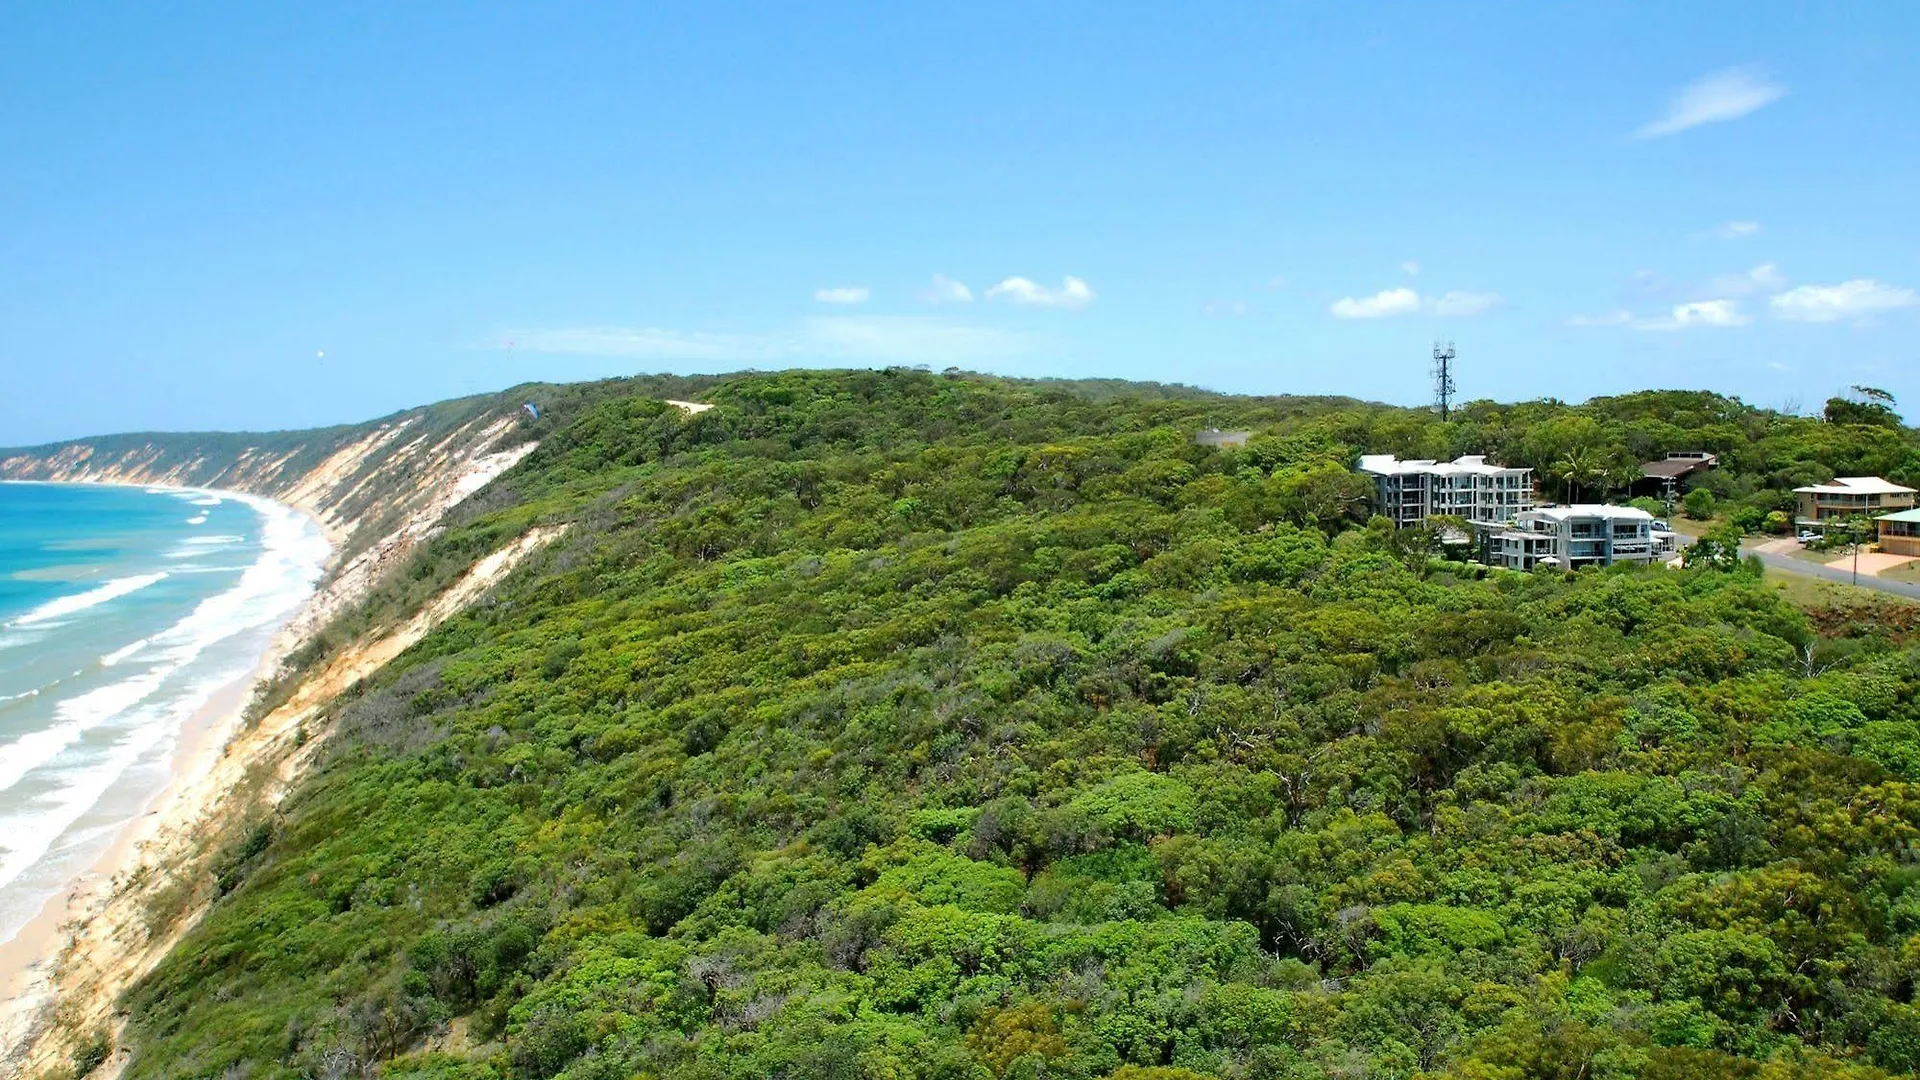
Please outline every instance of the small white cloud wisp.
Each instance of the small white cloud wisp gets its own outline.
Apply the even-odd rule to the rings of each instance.
[[[1657,315],[1639,316],[1627,311],[1619,311],[1598,315],[1576,315],[1567,319],[1567,325],[1577,327],[1622,327],[1639,331],[1674,331],[1697,328],[1729,328],[1747,325],[1752,319],[1742,310],[1738,300],[1730,297],[1680,303]]]
[[[1435,315],[1447,317],[1468,317],[1482,314],[1502,305],[1505,300],[1497,293],[1485,292],[1449,291],[1431,302],[1431,309]]]
[[[969,303],[974,300],[974,293],[966,284],[942,274],[935,273],[928,287],[919,294],[923,300],[934,304]]]
[[[1491,292],[1449,291],[1436,297],[1424,298],[1412,288],[1394,287],[1363,298],[1344,297],[1334,302],[1329,310],[1334,317],[1342,319],[1373,319],[1424,313],[1441,317],[1468,317],[1483,314],[1501,306],[1505,301],[1500,294]]]
[[[1711,279],[1700,289],[1701,293],[1710,297],[1744,297],[1777,291],[1785,287],[1787,279],[1775,263],[1763,262],[1743,272],[1721,275]]]
[[[1879,314],[1920,304],[1920,295],[1911,289],[1862,278],[1831,285],[1803,285],[1771,297],[1770,308],[1776,317],[1793,321],[1810,322],[1863,321]]]
[[[1096,299],[1096,294],[1084,279],[1067,275],[1059,288],[1049,288],[1024,277],[1015,276],[1006,278],[988,289],[984,295],[989,299],[1000,299],[1026,306],[1076,309],[1085,307]]]
[[[1705,124],[1728,121],[1748,115],[1786,95],[1786,88],[1769,77],[1763,69],[1752,64],[1723,70],[1701,77],[1681,89],[1671,101],[1665,115],[1635,131],[1636,138],[1649,139],[1673,135]]]
[[[1397,287],[1383,290],[1371,296],[1360,298],[1344,297],[1334,302],[1330,308],[1331,314],[1340,319],[1370,319],[1415,314],[1421,309],[1421,297],[1411,288]]]
[[[839,305],[856,305],[864,302],[870,298],[871,290],[863,286],[842,286],[817,289],[813,296],[817,302]]]

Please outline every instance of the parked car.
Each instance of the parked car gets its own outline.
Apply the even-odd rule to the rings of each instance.
[[[1804,546],[1820,539],[1819,535],[1810,531],[1803,531],[1798,534],[1798,542]]]

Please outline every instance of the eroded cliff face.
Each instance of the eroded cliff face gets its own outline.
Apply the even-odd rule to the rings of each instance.
[[[469,571],[400,625],[378,628],[332,653],[323,665],[294,673],[278,672],[279,663],[339,614],[360,603],[388,571],[435,534],[442,516],[536,448],[518,429],[518,414],[497,409],[454,418],[422,411],[356,428],[267,436],[127,436],[70,443],[0,456],[0,479],[190,486],[235,490],[272,498],[314,515],[335,547],[326,579],[307,606],[282,631],[260,673],[291,682],[279,705],[247,721],[236,711],[211,727],[195,760],[177,763],[175,781],[152,811],[131,826],[117,866],[78,883],[60,912],[63,946],[0,1004],[0,1077],[57,1074],[77,1044],[119,1030],[114,1002],[189,930],[209,901],[206,868],[222,836],[272,810],[305,770],[331,698],[416,642],[438,623],[475,601],[512,569],[561,533],[561,527],[537,528],[476,561]],[[95,1075],[112,1077],[123,1063],[116,1054]]]
[[[336,547],[341,565],[410,524],[417,533],[424,518],[430,525],[449,506],[479,488],[530,451],[534,443],[516,438],[518,414],[497,411],[450,417],[422,411],[351,428],[296,433],[111,436],[0,454],[0,479],[182,486],[228,489],[269,497],[314,514]]]

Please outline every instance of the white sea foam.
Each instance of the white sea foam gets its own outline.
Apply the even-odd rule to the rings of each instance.
[[[169,576],[165,571],[114,579],[86,592],[56,598],[5,624],[11,627],[26,626],[64,617],[111,601],[159,582]]]
[[[264,499],[235,495],[262,515],[262,544],[258,557],[229,589],[204,600],[171,627],[100,657],[102,665],[114,666],[139,657],[146,663],[136,674],[58,703],[53,725],[0,747],[0,793],[37,774],[57,786],[0,816],[0,890],[59,847],[59,858],[66,859],[80,839],[64,836],[138,762],[171,738],[216,689],[245,674],[247,666],[233,650],[223,651],[213,666],[201,659],[210,647],[237,635],[270,627],[285,619],[312,590],[329,550],[324,537],[297,512]],[[84,741],[96,748],[104,736],[113,739],[105,748],[66,753]],[[14,928],[0,926],[0,941]],[[220,542],[240,542],[242,537],[222,537]]]
[[[101,666],[115,666],[141,651],[149,644],[152,638],[141,638],[121,648],[112,651],[100,657]]]
[[[205,523],[208,519],[208,514],[204,512],[186,519],[186,524],[197,526]]]
[[[36,770],[46,765],[90,731],[111,721],[152,694],[174,669],[170,667],[155,667],[132,678],[97,688],[60,703],[56,708],[54,726],[30,733],[0,748],[0,793],[7,791]]]
[[[0,819],[0,888],[11,882],[36,863],[80,816],[101,800],[115,781],[145,753],[171,734],[167,725],[160,723],[138,724],[116,741],[101,762],[79,773],[70,783]]]
[[[204,546],[209,545],[219,545],[224,546],[243,542],[246,537],[237,535],[215,535],[211,536],[200,536],[185,538],[182,543],[188,545]]]
[[[204,495],[189,500],[192,505],[209,507],[221,505],[223,501],[220,497],[211,495]]]

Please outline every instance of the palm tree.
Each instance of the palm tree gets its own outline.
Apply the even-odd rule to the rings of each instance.
[[[1577,502],[1579,493],[1583,487],[1604,478],[1604,470],[1591,450],[1583,447],[1576,447],[1570,449],[1549,467],[1549,472],[1563,483],[1568,502]]]

